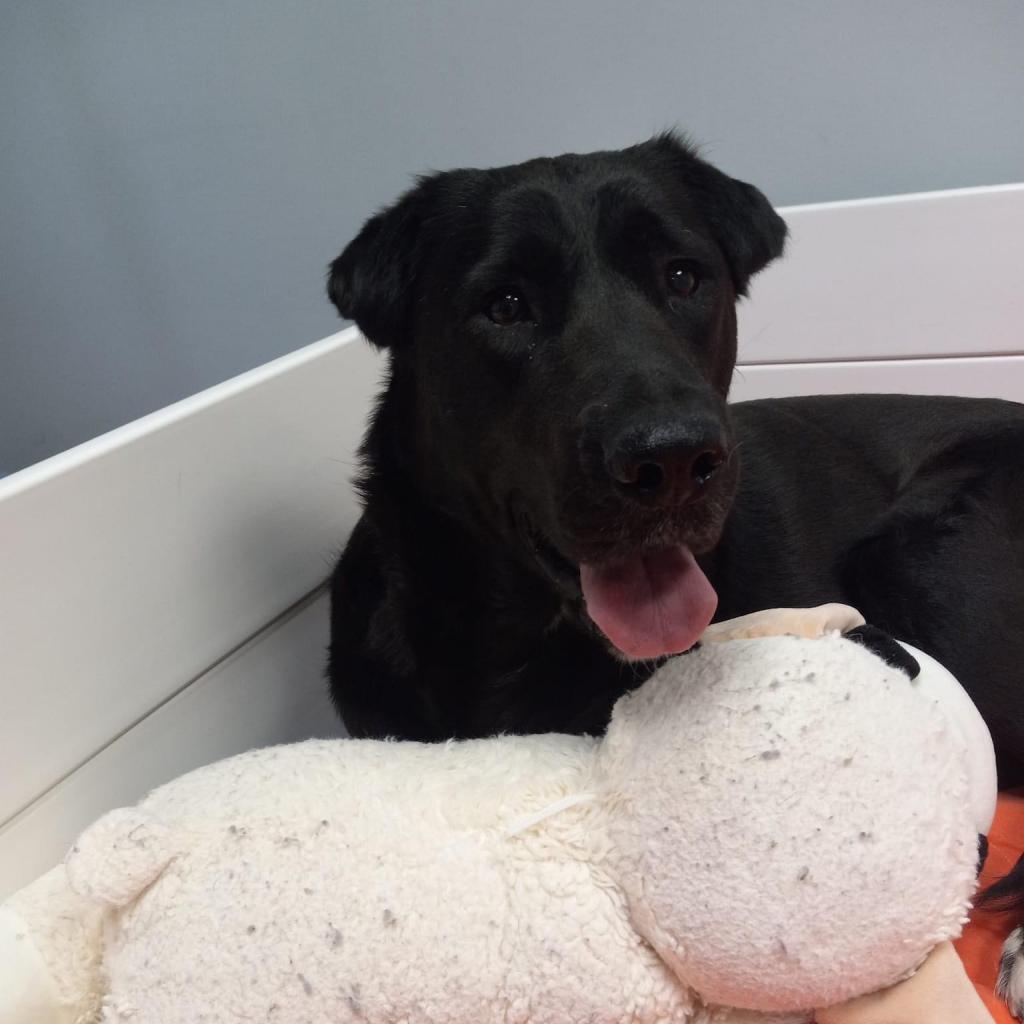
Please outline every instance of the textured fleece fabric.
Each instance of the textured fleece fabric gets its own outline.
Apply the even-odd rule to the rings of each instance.
[[[192,1024],[227,1021],[560,1024],[564,1023],[807,1024],[809,1010],[886,986],[913,972],[935,944],[960,932],[973,890],[976,855],[975,789],[995,782],[971,777],[970,757],[923,673],[915,682],[856,644],[833,636],[813,640],[783,637],[712,644],[670,663],[617,706],[605,740],[550,735],[431,745],[361,741],[315,741],[249,753],[194,772],[155,791],[136,808],[111,813],[83,834],[56,875],[53,907],[75,898],[103,916],[103,974],[79,994],[83,1021],[100,1012],[106,1024]],[[49,961],[71,924],[59,915],[34,913],[30,922],[35,944]]]
[[[102,994],[102,929],[106,908],[92,900],[77,894],[69,887],[66,870],[62,864],[16,894],[0,908],[0,1024],[83,1024],[94,1021]]]

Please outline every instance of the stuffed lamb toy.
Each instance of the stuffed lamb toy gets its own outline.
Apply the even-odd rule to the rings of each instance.
[[[853,610],[828,606],[806,613],[784,611],[712,627],[699,648],[670,662],[616,706],[605,737],[532,736],[431,745],[351,740],[315,741],[254,751],[193,772],[156,790],[134,808],[113,811],[84,832],[61,864],[0,909],[0,1020],[5,1024],[194,1024],[227,1021],[524,1024],[679,1022],[683,1024],[806,1024],[820,1008],[889,986],[914,973],[934,947],[960,932],[974,892],[979,845],[996,805],[992,744],[977,712],[953,678],[932,659],[861,626]]]

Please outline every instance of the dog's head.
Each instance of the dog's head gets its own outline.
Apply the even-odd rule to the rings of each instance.
[[[648,658],[689,648],[712,615],[716,598],[694,559],[716,545],[738,480],[726,400],[736,354],[735,303],[753,275],[783,250],[786,226],[759,191],[712,168],[675,136],[664,135],[624,151],[565,156],[491,170],[456,170],[430,176],[371,220],[330,267],[328,293],[342,315],[354,319],[370,341],[391,351],[392,374],[385,405],[398,433],[396,457],[427,500],[489,540],[510,545],[527,564],[550,578],[569,603],[584,601],[590,617],[619,651],[630,658]]]

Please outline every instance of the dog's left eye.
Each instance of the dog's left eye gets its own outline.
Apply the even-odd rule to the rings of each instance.
[[[666,281],[669,291],[674,295],[685,298],[692,296],[699,288],[701,280],[698,268],[691,261],[681,260],[675,260],[668,264],[666,271]]]
[[[507,326],[525,320],[529,318],[529,310],[525,299],[521,293],[513,289],[509,289],[495,296],[491,301],[487,309],[487,315],[491,321],[500,326]]]

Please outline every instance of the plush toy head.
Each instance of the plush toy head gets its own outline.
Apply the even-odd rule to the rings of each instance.
[[[858,630],[855,641],[835,635],[810,640],[788,636],[731,641],[673,662],[617,706],[600,760],[621,801],[609,827],[618,852],[635,924],[677,974],[710,1002],[767,1010],[830,1005],[884,987],[914,970],[937,943],[960,932],[975,887],[979,836],[991,825],[996,791],[992,743],[976,709],[950,674],[930,657],[869,630]]]

